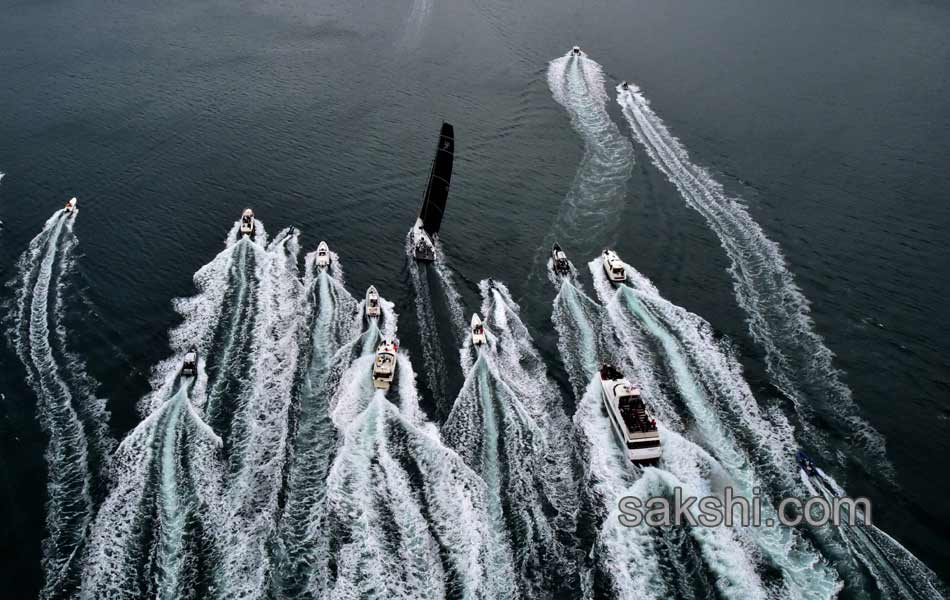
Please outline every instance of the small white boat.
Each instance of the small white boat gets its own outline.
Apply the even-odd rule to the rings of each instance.
[[[331,258],[328,246],[325,241],[321,241],[317,247],[316,256],[316,266],[319,268],[327,268],[330,264]]]
[[[581,54],[581,48],[578,46],[573,46],[571,53],[572,56],[580,56]]]
[[[193,346],[186,354],[183,360],[181,371],[181,376],[188,376],[192,377],[197,375],[197,366],[198,356],[196,347]]]
[[[244,235],[253,235],[255,230],[254,213],[249,207],[242,212],[240,227],[240,233]]]
[[[64,213],[72,213],[76,212],[77,208],[77,203],[78,201],[76,197],[73,197],[66,203],[64,209]]]
[[[374,387],[383,390],[388,390],[394,378],[397,364],[396,360],[398,348],[398,339],[392,338],[384,338],[378,346],[376,354],[372,373]]]
[[[381,313],[380,298],[375,286],[370,286],[367,291],[365,300],[366,312],[367,317],[372,318],[378,318]]]
[[[655,419],[648,413],[639,389],[631,385],[618,369],[606,363],[599,370],[599,378],[602,386],[603,402],[616,438],[623,448],[629,460],[636,465],[652,465],[657,463],[662,455],[660,438]]]
[[[475,346],[479,346],[486,343],[486,336],[483,324],[477,313],[474,313],[471,320],[471,334],[472,344]]]
[[[629,85],[627,81],[623,81],[621,84],[621,86],[622,90],[627,91],[629,90]]]
[[[624,282],[626,278],[624,263],[613,250],[605,249],[602,256],[603,263],[603,267],[610,281],[617,283]]]

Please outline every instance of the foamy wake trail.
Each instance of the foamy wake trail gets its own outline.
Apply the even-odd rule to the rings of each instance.
[[[718,237],[730,260],[735,292],[739,303],[747,315],[752,336],[765,349],[767,369],[775,384],[793,401],[803,430],[811,444],[820,444],[822,435],[813,425],[813,411],[834,421],[840,434],[846,437],[870,458],[889,471],[883,437],[861,418],[848,387],[841,382],[840,373],[833,365],[833,353],[825,346],[810,317],[809,303],[797,286],[778,245],[768,238],[741,203],[726,195],[721,185],[704,169],[692,163],[686,150],[651,109],[648,101],[635,85],[630,84],[628,92],[618,88],[618,101],[637,140],[643,145],[655,166],[666,175],[690,206],[701,214]]]
[[[219,380],[244,376],[228,366],[228,357],[240,354],[243,347],[234,337],[234,323],[246,318],[255,323],[249,289],[257,288],[254,258],[267,255],[259,243],[266,238],[262,224],[257,223],[257,241],[239,237],[236,222],[226,237],[225,249],[194,275],[196,295],[172,301],[183,322],[169,332],[171,355],[152,370],[151,391],[139,404],[145,418],[123,442],[117,454],[114,479],[116,483],[95,522],[83,572],[83,595],[87,597],[134,597],[153,596],[165,598],[208,596],[210,573],[224,555],[223,536],[229,524],[222,479],[221,439],[203,419],[203,409],[215,409],[206,397],[219,391]],[[199,353],[199,375],[189,388],[184,387],[179,375],[184,355],[194,345]],[[208,386],[207,360],[217,363],[212,385]]]
[[[415,46],[420,42],[423,32],[429,19],[432,6],[432,0],[413,0],[405,22],[405,28],[403,36],[403,44],[409,46]]]
[[[276,527],[278,495],[282,486],[287,449],[289,413],[300,351],[301,325],[301,284],[297,274],[298,231],[292,228],[281,232],[270,242],[262,259],[259,307],[255,320],[252,365],[248,375],[250,381],[247,392],[240,401],[229,440],[229,474],[226,494],[229,516],[226,527],[229,552],[215,574],[217,592],[224,597],[258,597],[265,592],[265,578],[271,567],[269,548]]]
[[[573,127],[583,140],[584,153],[572,184],[562,204],[554,232],[556,239],[589,240],[591,231],[612,231],[616,224],[613,220],[623,206],[627,182],[632,173],[634,158],[632,143],[622,135],[605,108],[608,100],[603,72],[599,64],[583,55],[578,57],[568,55],[552,60],[547,71],[548,84],[554,99],[567,110]],[[593,251],[593,246],[583,251]]]
[[[860,524],[864,516],[861,510],[856,513],[858,524],[851,526],[843,519],[839,527],[828,526],[824,528],[829,533],[839,537],[853,557],[860,561],[871,575],[882,598],[902,598],[920,600],[939,600],[950,596],[950,591],[931,570],[898,542],[876,526],[865,526]],[[799,471],[803,481],[812,496],[823,496],[830,504],[838,497],[847,497],[846,492],[827,474],[819,470],[819,476],[810,477],[803,471]]]
[[[622,354],[604,330],[608,324],[600,307],[576,288],[572,282],[565,281],[555,302],[554,321],[560,337],[559,344],[562,353],[575,353],[577,360],[564,359],[569,368],[576,362],[583,369],[571,374],[572,380],[589,377],[577,397],[574,426],[585,474],[583,487],[588,511],[585,527],[593,528],[595,540],[583,573],[584,597],[640,598],[696,597],[716,587],[723,593],[752,598],[765,596],[765,589],[745,548],[728,531],[700,532],[679,529],[658,531],[622,527],[618,522],[616,508],[621,497],[631,495],[642,497],[671,493],[667,483],[675,481],[685,482],[693,490],[709,490],[708,482],[696,468],[684,468],[690,461],[670,459],[682,455],[676,448],[699,449],[690,444],[675,443],[682,439],[664,428],[662,432],[666,464],[676,467],[671,473],[649,468],[646,476],[638,481],[641,471],[632,467],[617,443],[601,405],[601,392],[594,370],[586,367],[611,354],[616,358]],[[628,370],[641,375],[637,378],[650,405],[665,407],[668,421],[679,424],[649,370]],[[642,344],[634,346],[628,342],[624,347],[628,358],[643,366],[647,363],[639,358],[644,352]],[[577,342],[584,338],[573,333],[582,330],[598,332],[600,355],[594,345]]]
[[[487,483],[489,504],[496,528],[512,544],[521,593],[527,598],[546,597],[558,590],[576,588],[578,583],[575,551],[576,517],[579,505],[574,478],[570,424],[564,413],[560,393],[548,378],[545,366],[519,316],[519,309],[503,284],[482,282],[483,307],[488,344],[480,349],[443,429],[444,438]],[[472,351],[467,339],[462,354]]]
[[[217,535],[223,523],[220,502],[223,465],[220,456],[221,440],[203,421],[191,405],[187,384],[182,382],[169,398],[130,433],[119,446],[114,463],[115,484],[99,512],[93,525],[83,567],[80,598],[196,598],[204,596],[205,570],[220,559],[222,547]]]
[[[555,279],[558,292],[553,303],[552,321],[558,334],[558,349],[573,388],[576,398],[581,398],[592,375],[597,371],[600,361],[607,360],[610,344],[606,337],[604,328],[605,314],[601,306],[583,292],[576,280],[572,277],[566,277],[559,281]]]
[[[707,495],[713,491],[709,483],[715,469],[714,461],[705,461],[703,471],[694,459],[703,452],[679,436],[663,428],[661,434],[664,450],[663,469],[649,468],[642,470],[632,467],[617,443],[601,405],[601,392],[597,379],[592,379],[578,405],[574,423],[585,466],[585,486],[597,536],[590,554],[593,565],[585,578],[585,596],[631,599],[647,598],[700,597],[715,589],[726,598],[768,598],[769,591],[757,573],[758,565],[745,542],[730,528],[675,528],[625,527],[619,521],[618,502],[624,496],[636,496],[642,500],[658,496],[671,497],[674,487],[681,487],[684,494]]]
[[[342,361],[350,362],[349,352],[340,354],[340,349],[359,336],[361,320],[358,303],[342,285],[343,279],[338,257],[332,253],[330,271],[316,269],[314,252],[306,256],[305,292],[304,309],[308,321],[309,339],[305,350],[309,357],[303,369],[298,395],[296,425],[287,485],[287,499],[280,521],[273,592],[283,598],[306,597],[315,589],[323,591],[327,574],[321,567],[329,550],[325,543],[326,511],[326,481],[335,453],[338,436],[330,417],[329,398],[339,383],[342,370],[339,366]]]
[[[312,596],[346,599],[381,598],[443,598],[448,594],[464,598],[515,598],[513,562],[492,524],[484,482],[451,450],[442,444],[436,429],[419,410],[414,373],[408,357],[399,353],[396,380],[388,393],[398,404],[388,401],[386,393],[372,388],[371,376],[373,353],[381,328],[388,334],[395,334],[395,318],[389,303],[383,303],[384,323],[369,322],[367,330],[349,346],[362,354],[350,364],[331,403],[332,418],[344,437],[327,481],[325,545],[334,549],[335,570],[327,569],[328,553],[322,557],[325,565],[314,567],[327,577],[313,582]],[[339,353],[352,353],[344,346]]]
[[[441,242],[436,241],[436,258],[434,262],[435,269],[444,292],[446,296],[446,303],[452,320],[453,332],[454,337],[458,340],[463,331],[466,330],[467,325],[462,304],[461,297],[455,285],[454,278],[446,261]]]
[[[18,261],[14,279],[8,284],[14,291],[14,304],[8,308],[5,319],[10,343],[26,369],[26,381],[37,397],[37,417],[50,438],[45,455],[48,472],[46,518],[47,536],[43,543],[44,584],[40,594],[43,598],[69,594],[77,582],[78,553],[84,541],[101,489],[107,478],[108,462],[115,443],[108,435],[108,415],[104,399],[96,398],[97,383],[87,376],[84,363],[68,350],[67,330],[64,321],[66,295],[70,293],[70,272],[74,267],[73,253],[78,243],[73,231],[74,216],[57,210]]]
[[[599,259],[589,264],[599,294],[621,339],[647,338],[659,349],[645,358],[657,363],[691,417],[691,431],[723,467],[736,494],[751,498],[758,489],[763,500],[763,516],[775,518],[772,496],[797,492],[799,488],[789,474],[796,445],[788,422],[772,423],[763,416],[743,377],[739,364],[715,338],[707,322],[662,298],[649,281],[627,264],[629,286],[621,285],[615,290],[602,273]],[[742,531],[761,551],[765,558],[783,572],[784,597],[799,598],[832,597],[840,589],[836,574],[817,550],[794,529],[781,527],[754,527]]]
[[[415,304],[427,384],[438,406],[447,406],[451,400],[449,396],[447,367],[441,343],[444,333],[445,323],[440,328],[440,321],[435,312],[436,295],[430,286],[429,274],[434,273],[445,299],[451,319],[449,334],[458,340],[466,325],[459,295],[450,272],[445,262],[444,253],[440,244],[436,250],[437,259],[431,267],[415,260],[409,235],[407,235],[405,248],[409,267],[410,278],[415,292]]]
[[[181,323],[169,331],[169,345],[174,353],[153,368],[151,379],[152,392],[145,396],[139,405],[142,416],[146,417],[162,406],[177,384],[177,375],[186,352],[194,345],[202,361],[209,359],[214,366],[211,386],[206,388],[206,379],[200,380],[192,394],[192,402],[203,409],[211,421],[216,417],[223,385],[237,377],[242,380],[245,373],[235,373],[232,364],[237,362],[247,343],[244,322],[254,323],[257,280],[254,274],[257,258],[265,254],[260,242],[265,236],[262,224],[258,223],[256,241],[238,237],[239,222],[235,222],[227,236],[224,249],[192,276],[197,293],[190,297],[173,299],[173,307],[182,319]]]

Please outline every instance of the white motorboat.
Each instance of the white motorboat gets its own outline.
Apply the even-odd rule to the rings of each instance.
[[[321,241],[317,247],[316,256],[316,266],[321,269],[329,267],[331,260],[329,249],[327,244],[325,241]]]
[[[384,338],[378,346],[372,371],[374,388],[384,390],[388,390],[394,378],[397,364],[398,339],[392,338]]]
[[[616,438],[623,448],[629,460],[636,465],[652,465],[657,463],[662,455],[662,448],[656,422],[649,413],[644,403],[639,389],[631,385],[619,370],[611,365],[604,363],[601,368],[599,374],[603,395],[603,402]]]
[[[366,315],[370,318],[378,318],[381,313],[380,298],[375,286],[370,286],[366,293],[365,303]]]
[[[604,249],[602,256],[603,267],[610,281],[617,283],[624,282],[626,278],[625,265],[614,251],[609,249]]]
[[[580,47],[576,45],[572,47],[571,54],[573,56],[581,56],[582,52]]]
[[[475,346],[479,346],[486,343],[486,336],[483,324],[477,313],[474,313],[471,320],[471,334],[472,344]]]
[[[254,234],[255,228],[254,214],[251,208],[246,208],[241,215],[240,230],[241,234],[250,236]]]
[[[64,213],[75,213],[77,210],[77,205],[78,201],[76,197],[73,197],[66,203],[64,209],[63,208]]]
[[[193,377],[197,375],[197,366],[198,356],[196,347],[192,346],[184,357],[181,370],[181,375],[186,376]]]

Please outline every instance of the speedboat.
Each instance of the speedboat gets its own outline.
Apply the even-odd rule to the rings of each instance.
[[[396,357],[398,349],[398,339],[392,338],[384,338],[378,346],[376,354],[372,373],[374,387],[383,390],[388,390],[394,378],[396,369]]]
[[[554,243],[552,250],[552,257],[553,269],[556,274],[564,277],[571,275],[571,265],[566,255],[559,245],[560,244]]]
[[[626,277],[624,264],[613,250],[605,249],[602,255],[603,267],[610,281],[617,283],[625,281]]]
[[[479,346],[486,343],[486,337],[484,327],[478,314],[474,313],[471,320],[471,330],[472,344],[475,346]]]
[[[816,465],[804,451],[799,450],[796,455],[796,462],[801,469],[809,476],[814,476],[818,475],[818,471]]]
[[[622,90],[626,91],[629,90],[629,85],[627,81],[623,81],[621,84],[621,86]]]
[[[572,56],[581,56],[581,50],[579,46],[573,46],[571,53]]]
[[[316,266],[319,268],[327,268],[330,264],[331,259],[328,246],[325,241],[321,241],[317,247],[316,256]]]
[[[639,389],[633,386],[615,366],[604,363],[598,373],[602,388],[603,402],[616,438],[623,448],[629,460],[636,465],[652,465],[658,462],[662,454],[660,438],[655,419],[648,413]]]
[[[254,213],[249,207],[243,211],[241,216],[240,229],[240,233],[244,235],[253,235],[255,230]]]
[[[192,346],[186,354],[183,360],[181,371],[181,376],[188,376],[192,377],[197,375],[197,366],[198,356],[196,347]]]
[[[450,124],[443,121],[435,156],[433,160],[427,185],[418,216],[410,232],[410,241],[412,253],[416,260],[430,262],[436,259],[436,244],[447,201],[454,159],[454,127]]]
[[[66,203],[64,209],[63,208],[64,213],[75,213],[77,209],[77,203],[78,201],[76,197],[73,197]]]
[[[379,317],[381,313],[380,298],[375,286],[370,286],[367,291],[365,300],[366,314],[368,318],[375,318]]]

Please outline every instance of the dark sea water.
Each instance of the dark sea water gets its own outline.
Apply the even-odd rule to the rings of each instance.
[[[441,243],[467,313],[479,309],[479,280],[493,277],[508,286],[571,416],[576,408],[550,319],[555,292],[543,270],[549,243],[557,233],[592,296],[586,263],[610,244],[669,300],[708,321],[718,336],[728,339],[761,406],[779,406],[802,433],[794,407],[736,295],[727,252],[707,219],[688,204],[632,133],[613,89],[622,80],[633,81],[672,135],[776,243],[810,309],[813,328],[842,374],[817,381],[793,381],[805,405],[815,407],[814,440],[801,442],[848,493],[873,499],[877,524],[946,582],[950,577],[950,485],[945,477],[950,431],[950,9],[940,2],[740,2],[501,2],[497,0],[407,0],[392,3],[210,0],[124,3],[11,0],[3,4],[0,33],[0,275],[5,282],[17,279],[17,260],[68,196],[79,196],[81,209],[73,229],[79,241],[63,311],[71,351],[83,360],[110,412],[110,434],[119,441],[138,424],[152,368],[170,355],[168,330],[180,321],[170,301],[195,294],[193,274],[215,256],[241,210],[250,205],[272,236],[285,227],[298,227],[303,255],[324,238],[341,258],[349,291],[359,300],[370,283],[395,304],[401,337],[419,376],[422,407],[437,425],[445,420],[461,384],[460,373],[450,374],[448,405],[428,390],[404,241],[424,188],[438,128],[443,118],[456,126],[456,161]],[[47,438],[37,419],[37,396],[11,343],[0,350],[0,569],[8,598],[36,597],[44,583],[41,542],[46,538]],[[603,68],[608,115],[635,160],[613,189],[604,221],[592,227],[558,221],[584,156],[584,141],[548,86],[548,65],[575,44]],[[859,416],[886,441],[885,453],[856,447],[854,431],[833,415],[846,408],[842,388]],[[16,328],[16,283],[3,289],[4,333],[9,340]],[[93,486],[93,503],[99,504],[110,487],[104,479]],[[581,535],[577,546],[586,556],[593,541]],[[440,312],[443,337],[452,328]],[[445,354],[453,372],[459,355]]]

